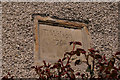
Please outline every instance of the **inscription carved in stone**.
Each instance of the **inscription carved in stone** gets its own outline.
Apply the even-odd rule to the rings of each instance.
[[[79,30],[75,29],[77,30],[73,29],[70,29],[62,27],[53,26],[45,25],[41,25],[40,23],[39,28],[40,33],[39,35],[40,41],[39,41],[40,43],[39,47],[40,51],[40,58],[42,59],[57,60],[60,58],[62,58],[65,52],[68,52],[72,50],[72,46],[69,45],[69,42],[74,41],[80,41],[80,42],[82,41],[81,30],[77,29]]]
[[[38,64],[42,61],[45,60],[48,62],[56,62],[58,59],[63,58],[65,52],[70,52],[72,50],[73,46],[69,44],[69,42],[74,41],[78,41],[82,43],[82,46],[75,46],[77,47],[75,48],[80,47],[86,50],[87,51],[90,46],[90,39],[89,39],[90,37],[87,29],[86,24],[78,22],[71,21],[65,20],[53,19],[49,17],[36,16],[34,20],[35,28],[35,42],[34,46],[35,44],[34,52],[35,50],[34,54],[34,58],[35,62],[33,63]],[[84,59],[84,56],[81,55],[79,58]]]

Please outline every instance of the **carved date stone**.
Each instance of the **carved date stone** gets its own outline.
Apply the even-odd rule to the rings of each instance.
[[[86,27],[86,24],[82,23],[75,22],[64,20],[53,19],[49,17],[45,17],[37,16],[34,18],[35,28],[35,52],[34,54],[35,64],[39,64],[41,61],[45,60],[49,62],[55,62],[60,58],[62,58],[65,52],[68,52],[72,50],[72,45],[69,44],[69,42],[74,41],[80,41],[82,44],[82,46],[75,46],[77,47],[75,48],[80,47],[86,50],[89,48],[90,48],[90,37],[88,31]],[[84,58],[81,54],[80,58],[81,57],[82,57],[84,61]]]

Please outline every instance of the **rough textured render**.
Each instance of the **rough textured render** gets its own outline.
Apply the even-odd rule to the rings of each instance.
[[[1,80],[2,72],[2,5],[0,0],[0,78]]]
[[[118,39],[119,45],[118,46],[118,50],[120,50],[120,22],[117,24],[119,24],[118,27]],[[120,21],[120,1],[118,4],[118,21]]]
[[[51,16],[56,16],[60,18],[68,19],[83,20],[90,20],[90,22],[88,26],[92,39],[92,43],[91,44],[93,48],[98,49],[101,51],[101,54],[105,53],[108,57],[110,57],[112,53],[117,51],[118,49],[118,5],[117,1],[116,3],[104,3],[78,3],[55,3],[35,2],[2,2],[2,25],[3,29],[2,33],[3,33],[2,37],[3,45],[3,53],[2,51],[3,57],[3,75],[7,74],[7,72],[9,72],[16,77],[35,77],[35,72],[31,68],[34,62],[33,56],[34,56],[33,48],[34,42],[34,22],[30,19],[32,19],[32,14],[38,13],[43,14],[48,14]]]
[[[120,0],[4,0],[1,2],[7,2],[5,1],[10,2],[118,2]]]

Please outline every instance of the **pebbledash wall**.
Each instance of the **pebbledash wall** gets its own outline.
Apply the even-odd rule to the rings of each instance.
[[[0,1],[0,80],[2,76],[2,6]]]
[[[95,48],[100,50],[101,54],[104,54],[108,56],[109,58],[114,52],[118,51],[118,4],[117,2],[99,2],[101,3],[96,2],[92,2],[88,3],[80,2],[73,3],[71,2],[68,3],[64,2],[58,3],[36,2],[2,2],[2,46],[3,64],[2,68],[3,70],[3,76],[7,74],[9,72],[16,77],[25,77],[23,78],[35,77],[35,71],[31,69],[32,64],[33,66],[34,60],[33,58],[34,54],[34,23],[32,19],[32,15],[37,13],[42,14],[48,14],[51,16],[56,16],[60,18],[66,19],[85,20],[89,20],[88,28],[92,38],[91,47]]]

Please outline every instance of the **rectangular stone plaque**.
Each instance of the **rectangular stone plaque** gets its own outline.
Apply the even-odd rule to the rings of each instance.
[[[39,49],[40,53],[39,51],[39,57],[40,59],[44,59],[50,61],[59,60],[57,59],[62,58],[65,52],[68,52],[72,50],[72,46],[70,46],[69,42],[74,41],[80,41],[80,42],[82,41],[81,30],[77,29],[79,30],[70,29],[62,27],[55,26],[45,25],[39,24],[39,43],[40,41]]]
[[[80,47],[85,49],[86,51],[90,46],[88,39],[89,37],[88,38],[88,33],[86,31],[84,27],[79,29],[74,29],[74,25],[77,26],[74,24],[73,26],[73,23],[71,28],[71,23],[64,23],[64,25],[61,23],[60,22],[62,21],[58,21],[57,25],[52,25],[55,24],[55,20],[53,24],[52,21],[49,20],[48,24],[47,22],[43,23],[45,21],[43,17],[43,19],[42,23],[38,21],[39,20],[38,16],[37,19],[35,21],[35,42],[36,40],[35,45],[35,54],[34,56],[36,64],[37,64],[44,60],[48,62],[55,62],[59,59],[63,58],[65,52],[70,52],[72,50],[73,46],[69,44],[69,42],[74,41],[80,41],[82,44],[82,46],[77,46],[75,47]],[[63,27],[65,26],[63,25],[67,26],[68,27]],[[58,24],[59,22],[60,24]],[[62,24],[62,26],[60,25]]]

